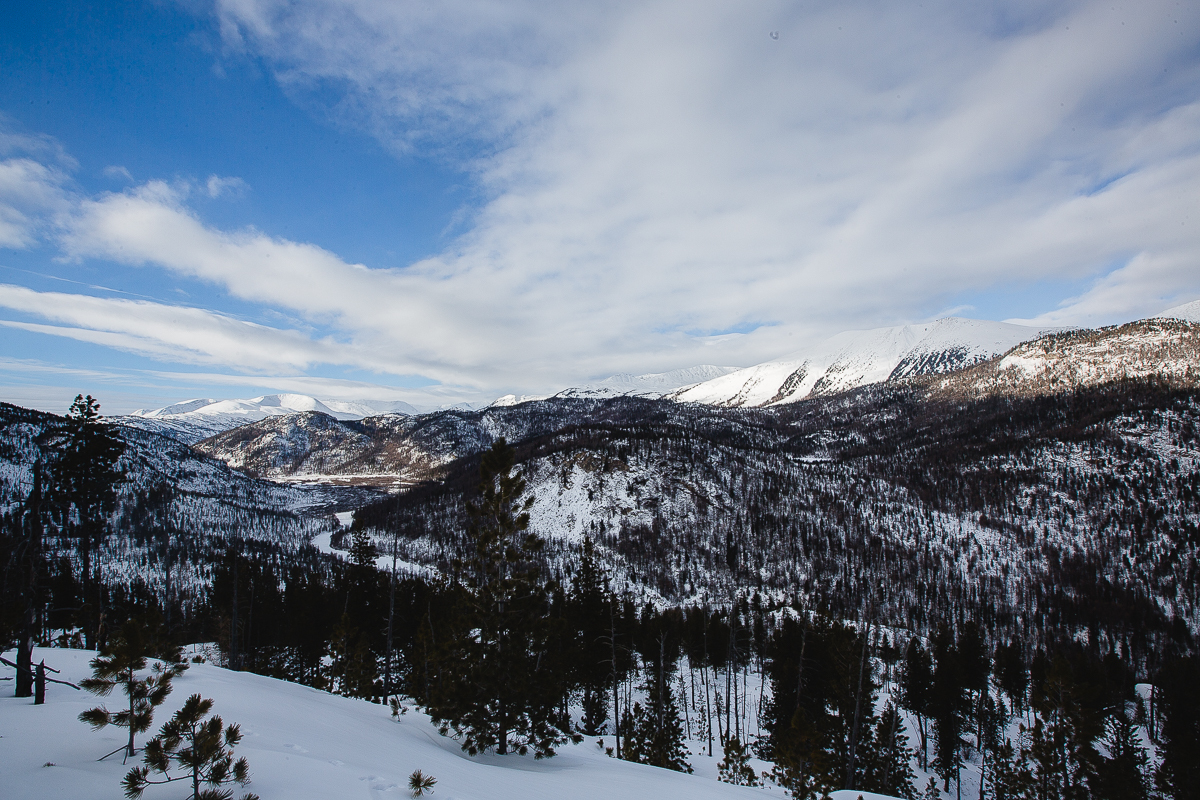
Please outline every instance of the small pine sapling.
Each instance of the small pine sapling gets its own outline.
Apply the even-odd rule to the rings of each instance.
[[[233,761],[233,749],[241,740],[240,726],[232,723],[226,728],[218,715],[205,719],[214,702],[195,693],[146,745],[144,753],[145,767],[136,767],[127,774],[123,782],[126,796],[132,800],[138,799],[149,785],[190,779],[192,787],[192,800],[228,800],[233,795],[230,790],[221,788],[224,784],[236,783],[243,786],[249,783],[248,761],[244,758]],[[173,762],[184,774],[169,775]],[[258,796],[247,793],[240,800],[259,800]],[[150,779],[150,773],[163,775],[162,779]]]
[[[128,728],[130,737],[124,748],[126,760],[135,754],[135,735],[147,731],[152,723],[154,709],[162,703],[172,690],[171,680],[187,667],[177,658],[168,665],[156,664],[151,675],[139,677],[139,672],[146,668],[151,649],[146,644],[143,626],[130,619],[102,652],[90,662],[94,676],[81,681],[82,688],[99,696],[108,696],[119,684],[128,698],[128,707],[116,712],[109,711],[104,705],[82,712],[78,718],[98,730],[109,725]]]
[[[736,785],[751,786],[756,786],[760,785],[754,769],[749,765],[749,757],[746,746],[736,736],[732,736],[727,739],[724,748],[724,757],[718,765],[718,777],[720,781]]]
[[[427,792],[433,794],[433,786],[437,783],[437,779],[430,775],[425,775],[420,769],[416,769],[409,777],[409,786],[411,794],[414,798],[421,797]]]

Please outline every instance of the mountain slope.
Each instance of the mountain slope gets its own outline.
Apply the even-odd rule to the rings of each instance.
[[[1196,300],[1188,303],[1173,307],[1159,314],[1157,318],[1179,319],[1187,321],[1200,323],[1200,300]]]
[[[868,384],[919,375],[940,374],[964,368],[1002,354],[1018,343],[1039,336],[1039,329],[1005,323],[955,318],[948,318],[922,325],[909,325],[838,334],[815,348],[731,373],[672,394],[676,401],[732,407],[760,407],[834,394]]]
[[[733,786],[716,781],[716,760],[697,755],[690,757],[700,774],[691,775],[610,758],[590,739],[577,746],[564,746],[556,757],[539,761],[528,755],[468,757],[453,739],[441,736],[426,716],[414,710],[393,722],[386,707],[247,672],[234,672],[207,664],[196,664],[174,681],[174,690],[155,715],[154,732],[195,692],[214,701],[213,713],[240,725],[244,737],[235,752],[249,761],[251,782],[247,789],[265,798],[311,799],[408,797],[408,776],[417,768],[438,779],[433,797],[466,800],[560,800],[611,800],[618,797],[652,797],[667,800],[723,800],[780,797],[779,792]],[[28,698],[0,697],[0,774],[4,775],[4,796],[10,800],[54,798],[122,799],[121,779],[141,758],[124,765],[120,758],[96,759],[121,744],[121,731],[111,727],[95,733],[76,717],[97,704],[94,695],[51,684],[45,706],[34,706]],[[62,678],[75,683],[91,674],[87,664],[94,651],[37,648],[33,659],[63,671]],[[145,797],[181,797],[180,790],[151,788]],[[834,793],[838,800],[853,800],[859,793]]]
[[[1051,334],[1016,346],[1004,356],[934,381],[932,394],[948,397],[981,397],[989,395],[1029,396],[1058,394],[1120,381],[1155,380],[1179,387],[1194,388],[1200,385],[1200,323],[1174,318],[1155,318],[1116,326]]]
[[[160,585],[166,580],[164,557],[169,549],[173,554],[176,585],[184,589],[204,584],[206,567],[233,541],[241,541],[246,548],[296,553],[315,536],[332,528],[326,513],[347,502],[362,504],[372,493],[362,490],[293,487],[255,479],[201,454],[176,439],[140,429],[114,426],[114,431],[127,445],[118,465],[126,479],[118,485],[117,504],[111,519],[110,534],[97,543],[98,559],[109,579]],[[9,513],[17,509],[31,491],[34,463],[51,463],[54,456],[54,440],[64,432],[64,418],[0,403],[0,512]],[[73,554],[74,539],[47,531],[50,553]]]
[[[875,613],[887,624],[920,631],[925,621],[984,614],[997,631],[1015,635],[1036,619],[1057,619],[1064,632],[1090,618],[1094,608],[1112,609],[1096,635],[1109,642],[1170,636],[1177,617],[1187,631],[1200,632],[1200,586],[1193,577],[1200,550],[1200,392],[1126,381],[1052,396],[994,395],[968,400],[930,395],[924,382],[874,385],[837,396],[761,410],[729,410],[645,400],[612,400],[587,420],[519,442],[515,449],[534,501],[530,526],[547,539],[547,569],[565,583],[575,573],[582,538],[590,536],[614,582],[644,601],[662,605],[720,603],[740,590],[827,608],[837,618],[857,614],[868,587],[882,587]],[[437,483],[416,487],[355,514],[391,550],[393,537],[402,560],[447,570],[466,546],[464,500],[479,478],[474,456],[446,464]]]

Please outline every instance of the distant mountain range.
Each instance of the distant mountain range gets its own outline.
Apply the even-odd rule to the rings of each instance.
[[[299,394],[272,394],[249,399],[222,400],[206,399],[195,399],[152,410],[140,409],[127,416],[115,420],[128,426],[163,434],[191,444],[222,432],[250,423],[273,417],[308,412],[318,412],[340,420],[355,420],[388,414],[417,414],[418,409],[402,401],[381,402],[322,400]]]
[[[624,373],[550,395],[504,395],[489,405],[507,407],[551,398],[600,399],[623,396],[659,398],[724,407],[767,407],[835,394],[863,386],[921,376],[950,374],[991,361],[1021,345],[1064,330],[952,317],[928,323],[840,333],[814,347],[750,367],[702,365],[665,372],[635,375]],[[470,404],[460,404],[449,409],[419,409],[403,401],[323,400],[300,394],[273,394],[253,398],[229,400],[194,399],[157,409],[141,409],[117,420],[124,425],[163,434],[191,445],[240,426],[274,417],[315,412],[343,422],[387,415],[414,415],[443,410],[473,411]],[[1163,311],[1158,318],[1200,322],[1200,300]],[[1100,368],[1100,373],[1114,374],[1111,369]]]

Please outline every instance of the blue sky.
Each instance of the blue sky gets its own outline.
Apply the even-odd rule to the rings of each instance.
[[[430,6],[377,0],[162,2],[118,4],[47,2],[4,11],[0,48],[0,400],[62,412],[77,391],[96,394],[110,414],[195,397],[243,397],[284,390],[342,399],[401,399],[423,406],[553,390],[622,372],[656,372],[703,363],[746,365],[780,356],[842,330],[915,322],[947,314],[1053,325],[1099,325],[1137,318],[1200,297],[1200,12],[1192,3],[760,3],[651,2],[588,4],[450,1]]]

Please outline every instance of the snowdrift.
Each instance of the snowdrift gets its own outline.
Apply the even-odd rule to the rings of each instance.
[[[241,725],[244,737],[235,754],[249,759],[252,783],[246,789],[266,799],[408,798],[407,778],[416,768],[437,778],[433,800],[536,800],[639,798],[706,800],[782,796],[782,790],[737,787],[715,781],[715,764],[698,755],[691,759],[699,774],[688,775],[609,758],[591,738],[577,746],[564,746],[554,758],[538,761],[531,756],[467,756],[453,739],[441,736],[425,716],[414,710],[394,721],[386,706],[327,694],[315,689],[249,673],[239,673],[206,664],[196,664],[175,682],[174,692],[156,712],[152,735],[193,692],[215,700],[212,712]],[[98,697],[63,686],[50,685],[45,706],[33,706],[31,698],[12,698],[12,683],[5,680],[0,705],[0,780],[6,800],[69,798],[76,800],[122,800],[121,780],[134,762],[122,766],[120,753],[101,762],[96,759],[122,745],[124,729],[109,728],[96,732],[77,720],[78,713],[97,704]],[[81,650],[37,649],[33,658],[63,671],[60,677],[76,683],[90,674],[88,663],[95,653]],[[188,794],[187,782],[147,788],[145,800],[175,800]],[[836,800],[855,800],[860,792],[837,792]],[[110,707],[121,702],[117,694],[105,699]],[[138,736],[139,747],[151,735]],[[861,792],[864,800],[880,797]]]

